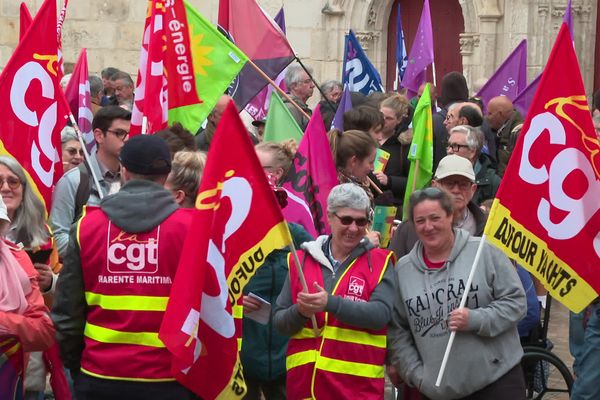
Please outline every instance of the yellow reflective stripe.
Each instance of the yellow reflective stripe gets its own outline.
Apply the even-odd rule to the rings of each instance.
[[[368,364],[337,360],[326,357],[320,356],[317,361],[316,368],[322,370],[330,372],[351,375],[369,378],[384,378],[384,365],[376,365]]]
[[[237,304],[233,306],[232,309],[233,318],[243,318],[243,306],[241,305],[237,305]]]
[[[119,377],[99,374],[89,371],[82,367],[79,369],[86,374],[99,378],[104,379],[123,381],[149,382],[168,382],[175,381],[175,378],[145,378],[123,377]]]
[[[292,336],[292,338],[297,339],[313,339],[316,337],[313,329],[311,328],[305,328],[307,327],[303,328],[298,332]],[[321,334],[317,337],[321,337],[322,335]],[[323,330],[319,331],[322,332],[322,331]]]
[[[104,309],[109,310],[148,311],[165,311],[169,299],[168,297],[148,296],[116,295],[107,295],[90,292],[85,292],[86,303],[91,306],[98,306]]]
[[[166,347],[158,337],[158,333],[154,332],[129,332],[119,331],[92,324],[88,322],[85,327],[84,335],[89,338],[104,343],[141,345],[145,346],[162,348]]]
[[[385,349],[386,347],[386,335],[375,335],[362,331],[357,331],[349,329],[331,326],[327,326],[324,331],[324,338],[344,342],[367,345]]]
[[[242,338],[237,338],[238,351],[241,351],[242,347]]]
[[[286,356],[286,369],[289,370],[296,367],[310,363],[314,363],[316,361],[318,354],[318,350],[309,350],[305,351]]]

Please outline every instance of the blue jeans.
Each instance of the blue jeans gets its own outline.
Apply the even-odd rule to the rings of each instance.
[[[592,305],[592,311],[587,326],[585,329],[584,340],[579,353],[580,359],[577,363],[577,377],[574,384],[571,396],[571,400],[595,400],[600,399],[600,303]]]

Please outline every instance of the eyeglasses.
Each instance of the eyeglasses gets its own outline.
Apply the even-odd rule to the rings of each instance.
[[[448,143],[447,148],[448,149],[452,149],[453,152],[457,152],[460,151],[461,148],[469,148],[469,146],[456,143]]]
[[[342,225],[348,226],[352,224],[354,222],[358,227],[362,227],[366,226],[369,222],[369,219],[365,217],[358,218],[354,218],[349,216],[341,216],[337,215],[334,211],[333,215],[339,219]]]
[[[448,189],[452,189],[456,184],[460,190],[466,190],[471,187],[472,183],[472,182],[468,180],[456,179],[450,179],[446,178],[439,181],[442,185]]]
[[[128,131],[119,129],[117,130],[107,129],[107,132],[110,132],[114,134],[115,136],[121,140],[125,140],[128,137],[129,133]]]
[[[67,148],[65,150],[70,156],[74,156],[77,154],[78,154],[83,157],[84,156],[84,152],[83,149],[79,149],[71,147]]]
[[[21,182],[18,178],[12,177],[4,178],[0,177],[0,188],[4,187],[5,182],[11,190],[14,190],[21,186]]]

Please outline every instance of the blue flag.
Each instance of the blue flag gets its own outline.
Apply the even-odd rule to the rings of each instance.
[[[397,11],[397,25],[396,48],[396,78],[394,84],[394,90],[398,90],[399,84],[402,80],[408,63],[408,58],[406,50],[405,40],[405,36],[403,31],[401,19],[400,4],[398,4]]]
[[[347,84],[350,91],[360,92],[366,95],[372,92],[377,91],[383,92],[380,75],[369,60],[352,30],[350,30],[348,35],[346,35],[344,56],[343,69],[342,74],[343,78],[342,83]]]
[[[331,129],[337,129],[344,132],[343,119],[344,113],[352,108],[351,95],[347,85],[345,85],[344,90],[337,108],[334,118],[332,122]]]

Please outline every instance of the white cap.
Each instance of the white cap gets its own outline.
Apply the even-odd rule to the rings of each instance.
[[[464,176],[474,183],[475,179],[475,175],[472,163],[468,159],[454,154],[444,156],[440,161],[434,175],[435,179],[440,180],[450,176],[457,175]]]
[[[7,214],[7,207],[2,198],[2,196],[0,196],[0,220],[3,220],[8,222],[9,223],[11,222]]]

